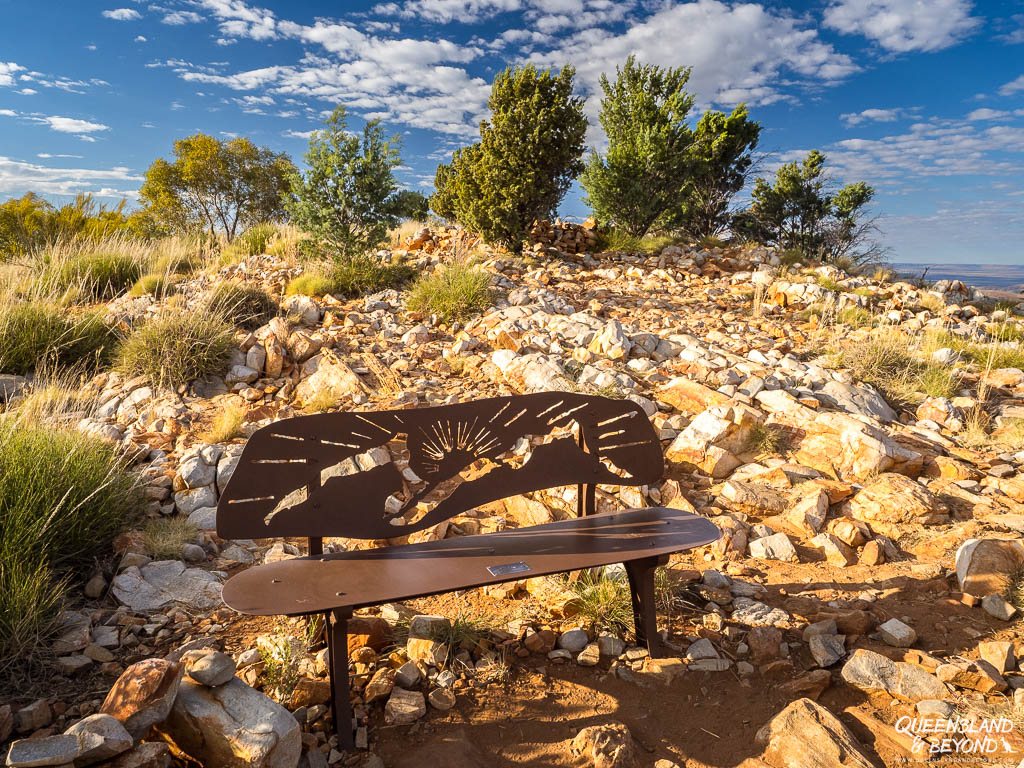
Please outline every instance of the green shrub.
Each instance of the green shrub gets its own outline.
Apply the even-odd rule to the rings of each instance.
[[[668,235],[653,235],[649,234],[642,237],[637,237],[617,228],[610,227],[598,233],[598,241],[595,247],[596,251],[615,251],[631,253],[657,254],[666,247],[680,242],[679,238]]]
[[[322,297],[336,292],[336,285],[330,276],[317,272],[308,272],[293,279],[286,288],[286,296],[296,295],[315,296]]]
[[[330,274],[335,289],[333,292],[349,297],[356,297],[381,291],[390,288],[396,288],[408,281],[416,273],[411,267],[399,264],[391,265],[384,264],[373,255],[358,255],[337,260],[334,264]]]
[[[214,312],[201,312],[174,306],[131,333],[119,347],[117,363],[119,369],[128,376],[145,375],[156,386],[169,388],[207,375],[221,375],[226,372],[234,343],[234,330],[224,317]]]
[[[835,280],[819,274],[816,278],[818,285],[828,290],[840,293],[844,292],[845,290],[844,286]]]
[[[855,377],[874,386],[896,407],[914,402],[917,389],[917,377],[923,366],[911,353],[906,339],[898,334],[883,334],[852,342],[844,342],[838,357],[839,365],[850,369]]]
[[[434,314],[446,321],[463,319],[490,306],[492,300],[489,275],[462,264],[450,264],[432,273],[421,277],[411,288],[407,303],[409,310]]]
[[[54,621],[66,580],[84,573],[97,557],[107,553],[111,539],[139,512],[142,501],[136,477],[127,470],[125,459],[112,444],[46,423],[6,416],[0,422],[0,544],[0,670],[20,657],[24,660],[37,644],[46,641],[55,628]]]
[[[43,365],[51,364],[60,367],[78,366],[90,370],[108,362],[116,341],[113,332],[98,313],[69,314],[54,307],[48,302],[41,300],[28,301],[14,301],[0,312],[0,372],[24,375]]]
[[[577,615],[587,620],[600,629],[606,629],[616,633],[623,633],[633,629],[633,615],[631,598],[628,583],[625,578],[618,579],[610,578],[605,575],[596,576],[585,570],[575,581],[568,581],[567,586],[576,596]]]
[[[788,248],[778,253],[781,266],[793,266],[799,264],[806,263],[807,259],[804,253],[798,248]]]
[[[113,298],[125,292],[141,275],[142,270],[139,261],[130,255],[114,252],[86,252],[55,265],[44,273],[44,281],[62,291],[80,292],[87,298],[98,300],[105,300]]]
[[[856,328],[866,327],[871,325],[873,321],[873,317],[869,310],[859,307],[846,307],[838,312],[836,318],[838,322]]]
[[[259,288],[233,282],[218,284],[209,296],[209,305],[212,312],[221,316],[234,325],[249,330],[253,330],[265,324],[279,312],[279,305],[267,292]]]
[[[136,297],[150,295],[158,297],[171,295],[175,291],[175,286],[172,280],[168,277],[166,273],[153,273],[142,276],[132,287],[130,291],[130,295]]]
[[[266,254],[270,244],[277,232],[277,226],[271,223],[261,223],[252,226],[239,235],[229,244],[222,249],[219,262],[224,265],[236,263],[248,257]]]
[[[779,454],[784,453],[789,449],[790,435],[784,428],[776,424],[767,424],[759,423],[752,428],[747,440],[747,449],[752,452],[760,454]]]

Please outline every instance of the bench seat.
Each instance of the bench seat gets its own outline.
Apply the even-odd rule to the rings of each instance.
[[[224,586],[223,599],[231,607],[243,613],[258,615],[299,615],[370,606],[468,588],[634,560],[661,557],[711,543],[720,536],[720,531],[707,519],[674,508],[650,507],[569,519],[535,526],[394,547],[300,557],[247,569],[232,577]]]

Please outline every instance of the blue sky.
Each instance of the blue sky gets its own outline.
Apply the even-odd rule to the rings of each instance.
[[[894,261],[1024,264],[1024,0],[826,0],[805,3],[624,0],[417,0],[409,2],[251,2],[244,0],[0,1],[0,199],[34,190],[58,201],[84,190],[114,201],[137,190],[142,174],[155,157],[169,154],[173,140],[200,130],[221,137],[242,135],[300,159],[309,133],[338,102],[348,104],[356,128],[363,118],[380,117],[404,142],[401,183],[428,192],[436,163],[475,137],[493,75],[508,63],[573,64],[593,124],[589,141],[601,143],[596,119],[600,76],[634,53],[640,60],[665,66],[693,66],[690,84],[699,109],[729,109],[742,100],[765,126],[761,144],[768,168],[818,147],[828,154],[838,182],[865,180],[878,188],[876,210]],[[586,211],[574,189],[560,213],[583,218]]]

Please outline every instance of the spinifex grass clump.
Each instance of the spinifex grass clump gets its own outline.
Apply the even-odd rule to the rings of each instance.
[[[279,306],[267,292],[257,287],[248,286],[235,282],[219,283],[210,295],[208,302],[212,311],[228,320],[231,324],[250,330],[254,330],[265,324],[279,312]]]
[[[153,385],[163,388],[170,388],[209,375],[222,375],[227,370],[234,341],[234,327],[220,314],[213,311],[198,311],[182,307],[171,307],[133,332],[125,339],[118,351],[117,367],[128,376],[145,375]]]
[[[0,372],[22,375],[31,372],[41,365],[51,365],[59,368],[76,367],[91,369],[108,361],[117,338],[98,313],[63,310],[42,299],[21,300],[10,296],[1,297],[6,299],[6,306],[0,308]]]
[[[490,306],[492,300],[489,274],[472,269],[466,264],[452,263],[428,275],[423,276],[412,286],[408,300],[408,308],[414,311],[435,314],[444,321],[461,320]]]
[[[633,630],[633,617],[632,604],[628,581],[624,578],[612,578],[605,574],[595,575],[585,570],[575,581],[567,581],[567,586],[578,598],[576,605],[580,617],[588,620],[597,627],[619,633]]]
[[[75,293],[85,299],[100,300],[108,300],[125,292],[138,280],[142,273],[142,267],[138,258],[132,254],[114,251],[86,251],[69,258],[56,262],[44,272],[43,281],[52,283],[54,288]]]
[[[128,472],[124,458],[113,445],[42,420],[20,417],[16,412],[0,418],[0,618],[0,675],[10,670],[17,663],[29,660],[56,629],[55,622],[67,584],[81,577],[96,557],[109,551],[110,541],[139,511],[141,500],[135,476]]]
[[[397,288],[409,280],[415,273],[411,267],[400,264],[385,264],[373,255],[363,254],[339,259],[335,261],[329,273],[334,285],[334,292],[349,297],[356,297],[381,291],[390,288]]]

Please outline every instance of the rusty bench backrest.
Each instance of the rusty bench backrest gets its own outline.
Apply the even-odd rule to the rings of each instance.
[[[569,485],[579,485],[578,514],[593,513],[595,485],[642,485],[656,482],[663,474],[663,458],[657,435],[642,409],[632,401],[561,392],[484,399],[449,405],[397,411],[332,413],[297,417],[276,422],[255,432],[246,444],[237,467],[219,502],[216,529],[222,538],[264,538],[285,536],[384,539],[415,532],[487,503],[528,492]],[[556,434],[544,444],[535,447],[522,467],[506,463],[520,439]],[[404,441],[408,456],[408,468],[398,468],[384,446]],[[447,482],[474,465],[475,479],[465,479],[442,499]],[[436,502],[426,513],[416,518],[419,503]],[[578,439],[565,430],[578,424]]]

